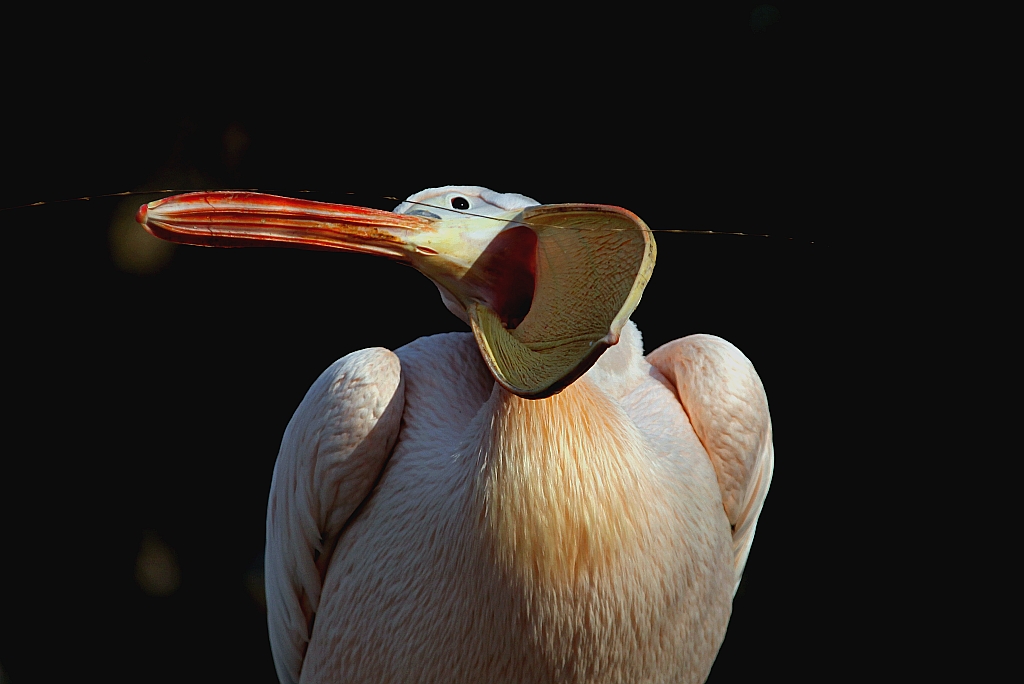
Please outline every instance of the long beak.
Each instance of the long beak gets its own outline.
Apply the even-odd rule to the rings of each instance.
[[[592,366],[607,347],[617,342],[620,330],[637,304],[653,269],[656,250],[653,236],[645,224],[627,210],[599,205],[541,205],[495,217],[471,216],[440,219],[244,192],[206,192],[174,196],[143,205],[136,218],[153,235],[175,242],[205,246],[230,247],[282,244],[308,249],[360,252],[381,255],[416,267],[437,284],[450,309],[470,323],[487,366],[501,386],[522,397],[538,399],[560,391]]]
[[[200,246],[221,247],[265,246],[269,242],[309,249],[372,253],[408,263],[408,239],[415,233],[434,230],[434,220],[419,216],[403,215],[361,207],[323,203],[256,193],[255,192],[199,192],[173,196],[142,205],[135,218],[154,236],[173,242]]]
[[[485,302],[502,315],[503,323],[514,324],[524,314],[534,290],[533,265],[529,254],[511,255],[515,247],[508,238],[494,242],[518,211],[496,218],[469,215],[455,219],[435,219],[353,206],[324,203],[256,193],[223,191],[190,193],[166,198],[141,206],[135,218],[153,235],[177,243],[216,247],[234,247],[283,245],[306,249],[365,253],[379,255],[413,266],[439,285],[453,311],[468,323],[466,312],[473,301]],[[480,260],[484,254],[502,257]]]

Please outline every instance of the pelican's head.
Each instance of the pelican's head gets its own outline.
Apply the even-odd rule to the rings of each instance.
[[[654,266],[656,249],[652,233],[638,217],[622,208],[585,204],[541,205],[524,195],[498,193],[476,186],[448,186],[415,193],[391,212],[241,192],[189,193],[142,205],[136,218],[150,233],[171,241],[208,246],[238,246],[274,242],[307,248],[374,253],[414,266],[436,283],[447,308],[470,325],[485,362],[497,381],[509,391],[527,398],[544,398],[561,390],[587,371],[608,347],[617,343],[621,330],[640,299]]]
[[[423,190],[410,196],[395,208],[395,213],[413,216],[421,216],[433,219],[451,219],[455,220],[469,216],[486,216],[499,221],[510,213],[515,214],[527,207],[540,205],[536,200],[516,193],[500,193],[478,186],[445,186]],[[471,324],[469,316],[460,299],[435,280],[446,308],[466,323]]]
[[[424,216],[437,219],[450,218],[458,218],[467,214],[482,216],[499,217],[510,211],[517,211],[540,204],[536,200],[517,193],[500,193],[478,186],[445,186],[423,190],[411,195],[394,209],[395,213]]]

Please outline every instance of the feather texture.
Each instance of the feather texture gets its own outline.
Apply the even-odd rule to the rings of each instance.
[[[639,334],[629,322],[617,347],[565,391],[543,400],[525,400],[501,389],[487,372],[470,334],[449,334],[420,339],[391,355],[383,350],[361,351],[337,362],[314,384],[288,429],[276,469],[268,521],[268,589],[272,628],[282,681],[415,682],[703,682],[725,634],[737,575],[734,524],[747,550],[762,499],[732,459],[757,466],[765,456],[740,453],[738,444],[764,449],[764,442],[743,435],[708,437],[705,431],[745,426],[757,417],[691,417],[758,401],[738,396],[748,384],[729,385],[746,361],[711,344],[701,364],[690,363],[678,341],[655,352],[653,367],[642,356]],[[710,388],[724,379],[735,400],[721,399]],[[310,508],[281,516],[274,507],[305,502]],[[302,562],[270,558],[274,554],[298,553]],[[684,378],[697,389],[677,389],[675,379]],[[709,442],[720,456],[708,456]]]

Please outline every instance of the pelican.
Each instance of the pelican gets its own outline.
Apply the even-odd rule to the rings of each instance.
[[[377,254],[415,267],[434,281],[447,308],[473,330],[425,337],[393,351],[377,347],[354,352],[336,361],[314,382],[285,430],[274,472],[268,508],[265,567],[270,641],[280,682],[703,682],[722,642],[773,470],[772,430],[765,391],[750,361],[730,343],[710,335],[693,335],[668,343],[644,357],[640,332],[630,320],[654,267],[656,249],[653,233],[638,217],[620,207],[580,204],[542,205],[527,197],[470,186],[446,186],[413,194],[392,212],[240,192],[190,193],[142,205],[136,217],[154,236],[207,247],[272,244]],[[389,315],[402,315],[399,302],[381,300]]]

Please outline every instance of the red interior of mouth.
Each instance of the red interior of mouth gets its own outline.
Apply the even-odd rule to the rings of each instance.
[[[533,230],[525,226],[515,226],[500,233],[492,242],[470,270],[469,276],[482,286],[488,305],[498,314],[506,328],[514,329],[522,322],[531,308],[536,284],[537,248],[537,237]]]

